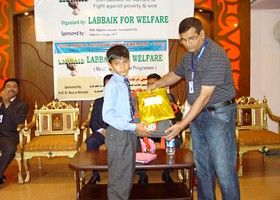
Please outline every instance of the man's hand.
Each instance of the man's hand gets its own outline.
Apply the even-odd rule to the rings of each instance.
[[[168,135],[164,137],[166,140],[170,140],[174,138],[178,135],[180,134],[184,127],[181,127],[183,126],[179,123],[177,123],[167,129],[165,132],[170,134],[168,134]]]
[[[2,99],[5,106],[9,106],[10,104],[11,96],[9,92],[8,93],[7,89],[5,89],[1,92],[2,94]]]
[[[136,125],[136,130],[135,130],[138,135],[142,137],[149,136],[152,132],[146,129],[145,127],[145,123],[139,123],[137,124]]]
[[[147,86],[147,90],[149,93],[154,90],[158,88],[157,83],[157,82],[154,83]]]

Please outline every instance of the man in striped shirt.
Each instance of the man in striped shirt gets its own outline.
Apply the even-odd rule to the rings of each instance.
[[[178,82],[182,77],[186,79],[187,100],[191,104],[191,108],[187,115],[179,122],[167,129],[169,133],[166,137],[167,141],[178,135],[186,126],[190,124],[194,157],[198,178],[198,200],[216,200],[215,189],[216,184],[215,175],[217,176],[222,194],[223,200],[240,200],[240,192],[238,178],[235,168],[236,164],[236,147],[235,138],[236,104],[234,100],[236,93],[229,59],[225,51],[217,44],[205,35],[205,31],[203,30],[201,21],[193,17],[182,20],[179,26],[180,41],[187,51],[181,62],[174,71],[169,73],[152,85],[148,86],[148,92],[157,88],[173,85]]]

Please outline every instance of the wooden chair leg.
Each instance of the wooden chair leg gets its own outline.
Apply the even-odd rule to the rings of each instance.
[[[29,183],[30,181],[30,172],[29,167],[30,169],[29,164],[29,160],[32,158],[26,158],[26,156],[23,160],[25,171],[26,173],[26,177],[24,181],[25,183]]]
[[[243,176],[243,164],[242,159],[243,161],[243,155],[247,152],[239,152],[239,165],[238,176],[241,177]]]
[[[83,181],[85,182],[85,171],[81,171],[80,174],[80,182],[84,182]],[[76,183],[76,173],[74,170],[74,180]]]
[[[178,171],[178,179],[181,181],[183,181],[184,176],[184,172],[186,175],[187,180],[188,178],[188,170],[184,169],[183,172],[180,168]]]
[[[18,167],[18,182],[19,184],[23,184],[22,171],[22,158],[18,157],[14,158],[16,159]]]
[[[40,169],[41,171],[42,167],[42,159],[39,155],[38,160],[38,169]]]
[[[178,178],[181,182],[183,179],[182,170],[179,169],[178,172]]]

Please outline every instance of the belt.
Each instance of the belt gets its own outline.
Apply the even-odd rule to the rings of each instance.
[[[214,111],[219,108],[225,107],[234,103],[235,103],[235,98],[232,98],[232,99],[222,102],[214,104],[207,106],[202,110],[204,111]]]

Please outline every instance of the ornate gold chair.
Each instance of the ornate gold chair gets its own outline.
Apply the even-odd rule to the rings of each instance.
[[[263,160],[267,151],[274,150],[280,150],[280,117],[273,115],[271,110],[267,104],[267,100],[264,98],[262,102],[251,97],[242,97],[237,100],[238,109],[237,107],[237,126],[236,131],[237,147],[239,159],[239,173],[238,171],[239,176],[243,176],[243,170],[242,159],[244,154],[250,151],[258,151],[263,153]],[[278,124],[278,133],[273,132],[268,129],[267,118],[267,114],[270,119]]]
[[[79,110],[77,102],[74,108],[71,104],[69,104],[55,100],[43,106],[39,109],[37,103],[35,103],[35,107],[34,114],[30,123],[25,126],[24,130],[27,138],[27,142],[24,146],[24,151],[23,156],[24,166],[26,171],[26,175],[25,182],[29,182],[30,180],[29,160],[33,157],[38,157],[38,161],[39,169],[41,169],[41,157],[52,158],[62,156],[73,157],[79,148],[79,137],[80,131],[78,126],[78,122]],[[35,137],[31,139],[31,129],[35,128]]]

